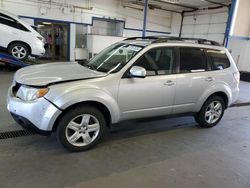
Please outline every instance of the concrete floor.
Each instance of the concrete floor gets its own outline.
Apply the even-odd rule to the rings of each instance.
[[[192,117],[187,117],[146,121],[133,121],[119,124],[97,147],[89,151],[80,153],[71,153],[62,148],[57,142],[55,136],[45,137],[36,135],[16,138],[12,139],[0,140],[0,177],[1,187],[110,187],[175,187],[210,188],[250,187],[250,128],[249,124],[250,118],[249,112],[250,106],[245,107],[239,107],[229,108],[226,112],[224,117],[219,125],[211,129],[198,128]],[[8,130],[21,129],[11,118],[6,110],[6,104],[5,100],[7,88],[11,81],[12,72],[0,71],[0,82],[1,86],[0,93],[0,132]],[[249,95],[241,93],[239,101],[249,102],[247,98]],[[241,82],[246,91],[249,92],[248,88],[250,84]]]
[[[239,103],[250,102],[250,83],[248,82],[241,81],[240,84],[240,91],[238,99],[236,102],[237,103]]]

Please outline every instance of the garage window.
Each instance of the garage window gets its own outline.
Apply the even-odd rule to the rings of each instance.
[[[204,52],[203,49],[197,48],[180,48],[180,73],[186,73],[199,72],[206,71],[208,68],[207,64],[207,60]]]
[[[0,14],[0,23],[14,28],[24,31],[30,31],[20,23],[18,22],[14,19],[8,16],[1,13]]]
[[[147,76],[162,75],[171,74],[173,70],[174,60],[174,49],[172,48],[154,48],[156,49],[152,49],[145,53],[134,65],[143,67],[145,68],[147,72]]]
[[[213,70],[220,70],[225,69],[229,67],[230,67],[230,62],[225,52],[223,51],[211,50],[207,50],[207,53],[211,63],[212,63],[212,66]]]

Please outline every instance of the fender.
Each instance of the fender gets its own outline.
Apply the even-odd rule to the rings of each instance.
[[[120,110],[116,100],[115,100],[110,92],[96,87],[79,87],[79,88],[72,90],[70,88],[58,96],[46,96],[46,98],[59,108],[63,110],[75,104],[87,101],[91,101],[98,102],[106,106],[110,113],[111,117],[111,122],[114,123],[118,122],[120,118]]]
[[[216,83],[208,88],[202,95],[197,102],[195,106],[195,110],[196,112],[200,111],[200,110],[202,107],[205,101],[213,94],[217,92],[223,92],[227,95],[228,99],[228,105],[230,105],[232,101],[232,93],[230,88],[227,84],[223,83],[219,82],[221,83]]]

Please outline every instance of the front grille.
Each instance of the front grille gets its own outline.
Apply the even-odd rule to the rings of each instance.
[[[18,130],[14,131],[4,132],[0,133],[0,139],[4,139],[13,138],[25,136],[34,135],[35,133],[31,131],[27,130]]]

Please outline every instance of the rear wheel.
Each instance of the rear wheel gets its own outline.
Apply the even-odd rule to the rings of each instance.
[[[225,103],[223,99],[221,97],[217,96],[212,96],[207,100],[198,114],[194,117],[197,123],[202,127],[209,128],[214,126],[218,124],[222,117],[223,117],[225,108]]]
[[[106,128],[106,122],[104,117],[102,113],[97,109],[91,106],[81,106],[83,107],[75,108],[66,113],[60,121],[57,130],[57,136],[60,143],[66,148],[73,151],[82,151],[87,150],[95,146],[100,140],[103,136]]]
[[[23,60],[27,59],[30,54],[28,47],[24,44],[19,42],[15,43],[14,43],[9,46],[8,50],[9,54],[10,54],[17,59],[22,60]]]

